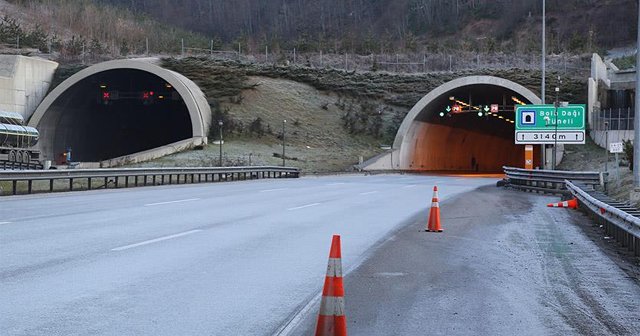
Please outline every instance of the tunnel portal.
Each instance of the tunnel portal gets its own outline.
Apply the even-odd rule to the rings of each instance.
[[[72,160],[82,162],[98,162],[143,152],[193,138],[193,145],[206,144],[206,130],[210,121],[211,113],[205,97],[193,82],[178,74],[143,61],[126,60],[107,62],[85,69],[66,80],[50,93],[36,111],[28,124],[36,126],[41,134],[41,149],[45,158],[53,160],[60,158],[61,154],[70,148],[72,152]]]
[[[443,85],[425,96],[410,112],[401,126],[394,144],[394,149],[399,149],[399,156],[394,163],[394,168],[424,171],[494,172],[500,172],[505,165],[520,167],[524,166],[524,145],[514,145],[515,106],[519,104],[540,103],[539,99],[529,90],[515,83],[499,78],[487,76],[474,76],[458,79]],[[540,148],[534,148],[534,162],[540,162]]]
[[[60,96],[52,106],[43,122],[56,124],[56,128],[64,131],[56,132],[53,142],[54,152],[62,153],[68,148],[72,148],[73,158],[77,161],[94,162],[139,152],[186,139],[191,137],[191,122],[184,102],[171,85],[154,75],[140,70],[118,69],[100,73],[84,79]]]

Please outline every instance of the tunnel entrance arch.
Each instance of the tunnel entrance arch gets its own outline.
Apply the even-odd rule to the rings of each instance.
[[[74,161],[95,162],[130,156],[164,147],[163,155],[179,149],[207,144],[207,133],[211,120],[211,112],[205,96],[195,83],[178,73],[156,66],[156,59],[131,59],[104,62],[84,69],[65,80],[46,96],[29,121],[29,125],[37,128],[40,132],[40,148],[45,159],[55,160],[68,148],[72,149]]]
[[[541,104],[540,98],[526,87],[506,79],[490,76],[469,76],[453,80],[438,87],[423,97],[410,111],[401,125],[394,141],[391,160],[394,169],[426,171],[456,171],[499,172],[504,165],[524,166],[524,146],[514,144],[514,122],[515,118],[514,105],[521,103],[532,104]],[[484,108],[492,105],[499,105],[499,113],[485,113]],[[535,146],[535,162],[539,162],[540,153],[539,146]],[[457,105],[458,111],[448,110]]]

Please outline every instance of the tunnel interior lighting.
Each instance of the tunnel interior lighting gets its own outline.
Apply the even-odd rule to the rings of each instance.
[[[441,112],[439,113],[440,117],[444,117],[445,115],[445,113],[443,112]]]
[[[516,103],[520,105],[525,105],[527,104],[523,102],[516,97],[511,97],[512,100]]]
[[[105,89],[108,87],[104,84],[101,84],[100,87],[101,89]]]
[[[480,117],[484,116],[484,113],[482,112],[478,112],[478,116]]]
[[[167,88],[172,88],[172,85],[168,83],[166,83],[165,86]]]

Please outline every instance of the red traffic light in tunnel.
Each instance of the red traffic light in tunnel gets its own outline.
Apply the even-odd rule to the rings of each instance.
[[[143,90],[142,95],[143,104],[146,105],[152,104],[154,102],[155,92],[153,91],[144,91]]]

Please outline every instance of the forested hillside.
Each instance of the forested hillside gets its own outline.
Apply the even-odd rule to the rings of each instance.
[[[164,21],[218,38],[223,42],[249,42],[251,48],[266,43],[276,47],[318,50],[334,48],[336,52],[342,51],[367,53],[384,51],[385,48],[419,50],[428,45],[432,49],[470,47],[490,49],[513,48],[526,48],[529,43],[537,44],[542,2],[538,0],[277,0],[100,0],[105,3],[116,4],[140,13],[145,13]],[[636,0],[546,0],[551,50],[580,52],[590,48],[606,48],[632,42],[635,35]]]
[[[410,53],[509,53],[530,54],[540,51],[541,0],[0,0],[0,44],[59,53],[63,61],[80,55],[95,59],[145,54],[175,54],[182,51],[182,46],[220,50],[239,50],[245,54],[261,54],[267,49],[274,53],[291,52],[294,48],[300,53],[311,52],[333,54],[383,54],[390,55]],[[600,52],[609,48],[631,45],[635,41],[637,4],[632,0],[547,0],[547,47],[551,54],[567,53],[572,54]]]

